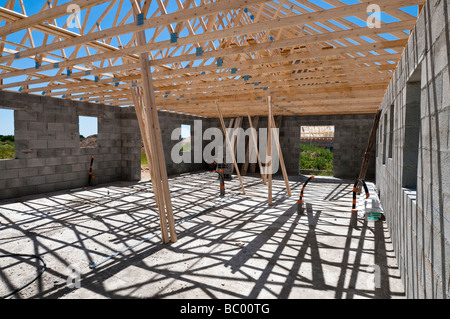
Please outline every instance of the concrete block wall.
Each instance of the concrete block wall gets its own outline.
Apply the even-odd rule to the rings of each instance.
[[[168,175],[173,175],[196,171],[205,169],[208,167],[201,156],[201,161],[196,162],[194,152],[196,148],[200,149],[202,153],[204,143],[202,140],[204,130],[214,124],[209,119],[193,116],[169,112],[158,112],[159,121],[160,125],[162,138],[167,171]],[[180,136],[174,136],[172,140],[172,134],[174,130],[181,127],[181,125],[190,125],[191,132],[191,152],[188,154],[189,160],[178,163],[172,159],[172,151],[179,150]],[[195,121],[197,121],[198,132],[194,132],[195,126]],[[183,154],[179,151],[180,156]],[[199,137],[199,141],[195,139]],[[202,144],[199,147],[198,144]]]
[[[0,107],[14,109],[14,116],[16,159],[0,160],[0,199],[9,198],[52,191],[69,189],[87,186],[90,162],[91,156],[95,156],[93,168],[93,172],[98,183],[106,183],[119,180],[140,180],[140,136],[134,109],[128,108],[117,108],[104,105],[10,92],[0,91]],[[98,148],[79,148],[79,116],[93,116],[98,117]]]
[[[450,51],[449,0],[428,0],[420,16],[382,103],[383,112],[377,137],[376,182],[391,234],[407,297],[412,298],[448,298],[450,293],[449,287],[450,281],[450,132],[450,76],[449,61]],[[410,117],[418,116],[418,125],[411,124]],[[415,165],[415,175],[410,168]],[[392,139],[384,137],[392,133]],[[413,109],[416,102],[420,107]],[[390,112],[392,104],[394,113]],[[388,155],[391,148],[392,156]]]
[[[358,177],[367,145],[375,114],[340,114],[336,115],[291,116],[283,116],[281,127],[279,132],[280,138],[280,145],[282,150],[287,172],[291,175],[299,175],[300,149],[300,126],[335,126],[335,134],[333,146],[334,160],[333,164],[334,168],[333,175],[338,178],[355,179]],[[366,177],[367,180],[373,180],[375,176],[375,151],[373,150]],[[267,118],[260,117],[258,127],[263,128],[267,128]],[[248,120],[244,119],[244,128],[248,128]],[[281,167],[277,173],[281,174]]]

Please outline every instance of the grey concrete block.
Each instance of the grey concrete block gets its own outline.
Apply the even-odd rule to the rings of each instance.
[[[29,131],[32,131],[43,132],[47,130],[47,123],[39,122],[27,122],[27,127]]]
[[[46,166],[57,165],[61,165],[63,161],[63,158],[59,157],[49,157],[51,158],[46,158],[45,160],[45,164]]]
[[[63,182],[64,178],[64,174],[53,174],[51,175],[46,175],[45,178],[46,178],[45,183],[49,184],[50,183],[56,183]]]
[[[26,159],[31,158],[36,158],[37,156],[37,150],[31,150],[27,149],[23,150],[19,149],[16,149],[15,154],[16,152],[16,157],[19,158],[23,159],[26,158]]]
[[[72,165],[68,164],[69,165],[62,165],[56,166],[55,171],[56,174],[64,174],[71,173],[72,171]]]
[[[65,146],[65,142],[64,140],[56,139],[54,140],[52,140],[48,141],[47,146],[52,149],[55,148],[64,148]]]
[[[3,161],[4,165],[4,169],[17,169],[26,167],[26,159],[13,159],[9,160],[5,160]]]
[[[7,169],[9,170],[4,170],[0,176],[0,180],[5,180],[18,178],[19,177],[19,173],[20,169]]]
[[[38,116],[38,112],[26,111],[17,111],[19,112],[15,112],[14,119],[20,121],[33,121],[37,122]]]
[[[56,170],[56,167],[54,166],[45,166],[43,167],[39,167],[38,170],[38,174],[41,175],[50,175],[55,174]]]
[[[14,198],[19,196],[19,189],[21,188],[4,188],[0,193],[0,198],[3,199]]]
[[[27,180],[27,184],[28,186],[32,186],[41,184],[45,183],[45,176],[34,176],[32,177],[28,177]]]
[[[48,131],[55,132],[64,132],[65,128],[64,123],[48,123]]]
[[[27,158],[27,162],[26,166],[29,168],[34,167],[45,166],[45,159],[43,158],[29,158],[28,160]]]
[[[37,139],[38,137],[38,135],[36,131],[30,131],[19,129],[20,130],[15,130],[15,139],[16,143],[18,140],[30,140]]]
[[[48,146],[47,141],[48,140],[42,140],[38,139],[40,140],[30,140],[29,143],[29,148],[32,149],[38,150],[43,149],[47,149]]]

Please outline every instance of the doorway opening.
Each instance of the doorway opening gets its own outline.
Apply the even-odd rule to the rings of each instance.
[[[334,156],[333,152],[334,144],[334,138],[335,126],[300,126],[300,154],[299,173],[309,175],[329,176],[333,176],[333,164]]]

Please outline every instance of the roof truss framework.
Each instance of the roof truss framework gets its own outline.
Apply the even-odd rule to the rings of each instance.
[[[129,0],[50,0],[46,1],[8,0],[0,10],[0,89],[108,104],[115,106],[134,105],[131,88],[141,86],[140,53],[149,53],[158,109],[200,116],[218,117],[214,101],[218,101],[225,116],[247,116],[247,109],[252,115],[267,115],[267,96],[272,97],[274,115],[292,115],[376,112],[417,18],[402,7],[423,6],[425,0],[362,0],[356,4],[346,4],[344,0],[270,0],[151,0],[139,1],[143,14],[136,20]],[[366,20],[374,21],[367,11],[369,5],[378,5],[383,13],[379,28],[368,28]],[[137,42],[136,35],[138,31],[146,31],[146,43]],[[80,16],[72,15],[68,6],[80,8]],[[36,4],[41,5],[40,10],[27,15]]]

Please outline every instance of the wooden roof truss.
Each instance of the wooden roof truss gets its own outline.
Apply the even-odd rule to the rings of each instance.
[[[218,117],[214,100],[219,102],[224,115],[228,117],[263,115],[267,116],[267,97],[271,96],[274,115],[294,115],[352,113],[376,113],[417,18],[401,8],[416,5],[423,7],[425,0],[363,0],[356,4],[346,4],[344,0],[270,0],[153,0],[137,1],[142,14],[135,15],[129,0],[50,0],[46,1],[8,0],[0,10],[0,89],[120,106],[134,106],[132,88],[143,85],[139,55],[144,52],[149,55],[157,108],[164,111],[208,117]],[[368,6],[375,4],[393,20],[388,23],[380,21],[380,28],[370,28],[363,23],[369,19]],[[37,13],[27,15],[28,5],[43,5]],[[138,41],[136,34],[144,30],[146,42]],[[69,10],[74,7],[79,9],[79,17]]]

